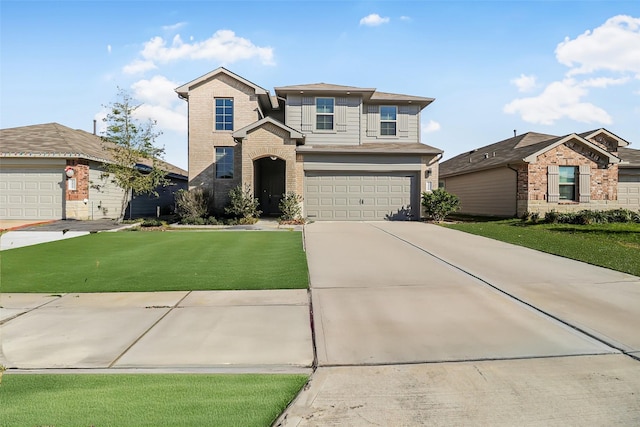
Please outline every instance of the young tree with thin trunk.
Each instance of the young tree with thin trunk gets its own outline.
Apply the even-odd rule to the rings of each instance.
[[[122,222],[127,206],[130,202],[133,194],[153,194],[157,196],[156,188],[161,185],[167,185],[166,173],[161,167],[161,158],[164,154],[164,148],[155,147],[155,139],[162,134],[154,130],[156,123],[153,119],[142,123],[134,117],[134,112],[140,106],[125,90],[118,88],[118,100],[104,107],[109,109],[107,116],[103,120],[107,125],[106,129],[102,136],[103,147],[110,155],[111,161],[103,164],[104,171],[102,177],[110,180],[124,190],[118,222]]]

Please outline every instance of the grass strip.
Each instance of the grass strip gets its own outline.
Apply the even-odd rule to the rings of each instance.
[[[208,374],[182,374],[178,375],[150,374],[32,374],[5,374],[0,389],[0,425],[5,426],[171,426],[270,426],[307,381],[306,375]]]
[[[634,275],[640,276],[640,224],[632,223],[597,224],[585,225],[555,224],[530,224],[517,220],[447,224],[446,227],[526,247]]]
[[[178,232],[131,232],[101,233],[9,250],[1,252],[1,292],[33,292],[48,293],[140,291],[223,290],[284,289],[306,288],[308,284],[308,270],[300,232],[261,232],[182,231]]]

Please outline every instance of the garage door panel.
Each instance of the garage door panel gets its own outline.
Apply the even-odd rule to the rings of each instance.
[[[59,219],[63,217],[63,173],[60,167],[50,168],[46,167],[40,168],[4,167],[0,172],[0,188],[2,192],[0,212],[0,218],[7,219]]]
[[[344,173],[322,172],[310,172],[305,178],[305,215],[311,219],[322,220],[382,220],[410,208],[415,176],[408,176],[401,173],[366,173],[348,172]]]
[[[640,210],[640,171],[621,171],[619,176],[618,191],[618,201],[621,206],[622,207],[633,210]]]

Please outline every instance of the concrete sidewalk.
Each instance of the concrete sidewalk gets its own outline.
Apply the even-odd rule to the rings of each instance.
[[[309,372],[314,359],[309,319],[309,304],[307,290],[278,290],[274,291],[213,291],[50,295],[34,294],[0,294],[0,335],[2,339],[0,363],[9,368],[26,369],[156,369],[165,372],[215,370],[230,368],[247,372]]]

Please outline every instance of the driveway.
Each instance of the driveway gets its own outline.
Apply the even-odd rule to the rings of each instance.
[[[286,425],[350,424],[439,425],[473,424],[510,425],[578,425],[638,424],[640,420],[640,306],[640,278],[428,224],[399,222],[375,222],[367,223],[313,223],[304,229],[309,264],[318,365],[308,390],[302,393],[283,419]]]

